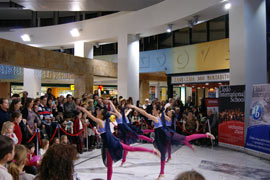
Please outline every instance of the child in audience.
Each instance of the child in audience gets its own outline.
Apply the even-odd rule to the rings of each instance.
[[[69,138],[65,135],[62,135],[60,139],[60,144],[66,144],[64,145],[69,144],[68,139]]]
[[[12,121],[14,124],[14,132],[16,135],[18,139],[18,144],[21,144],[23,135],[22,136],[22,131],[20,125],[20,124],[22,120],[22,114],[19,112],[13,112],[11,116],[12,120]],[[25,121],[24,123],[26,123]]]
[[[42,158],[48,149],[49,147],[49,141],[46,139],[42,139],[41,142],[40,155]]]
[[[30,143],[28,144],[27,145],[28,151],[27,156],[28,162],[25,167],[25,171],[28,173],[35,175],[37,174],[37,167],[39,163],[40,159],[41,158],[37,158],[39,157],[35,155],[35,145],[34,143]]]
[[[1,130],[2,135],[10,137],[14,142],[15,145],[16,143],[17,145],[18,141],[16,134],[12,131],[14,131],[14,124],[12,122],[8,121],[4,123],[2,127],[2,132]]]
[[[6,136],[4,136],[0,135],[0,176],[1,180],[12,180],[12,176],[10,175],[5,167],[6,163],[12,160],[14,156],[14,143],[12,139]]]
[[[55,137],[57,138],[54,138],[53,142],[53,146],[55,144],[60,144],[60,142],[59,138]]]
[[[15,148],[15,153],[14,158],[10,164],[8,168],[8,172],[12,175],[13,179],[14,180],[21,180],[19,179],[28,180],[32,180],[36,177],[34,175],[28,174],[23,171],[24,167],[27,163],[27,150],[25,146],[21,145],[16,145]]]

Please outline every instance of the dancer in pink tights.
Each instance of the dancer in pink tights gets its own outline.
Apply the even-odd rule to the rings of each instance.
[[[161,107],[158,103],[153,106],[153,110],[152,114],[154,115],[149,114],[142,109],[132,105],[128,105],[129,108],[132,108],[136,110],[144,116],[153,121],[154,126],[155,130],[155,139],[154,144],[160,152],[161,154],[161,166],[160,173],[157,179],[158,180],[160,180],[163,176],[164,178],[165,160],[165,156],[168,148],[168,144],[170,141],[172,145],[179,145],[183,144],[189,146],[187,147],[193,148],[191,144],[189,142],[192,140],[203,138],[209,138],[214,139],[213,135],[209,133],[203,134],[196,134],[188,136],[184,136],[176,133],[177,132],[171,131],[166,127],[165,117],[164,112],[161,111]]]

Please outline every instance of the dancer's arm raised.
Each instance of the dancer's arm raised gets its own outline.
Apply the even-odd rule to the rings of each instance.
[[[171,107],[170,106],[170,105],[171,104],[167,103],[164,108],[164,113],[163,111],[165,118],[165,120],[169,122],[172,120],[169,116],[167,116],[165,112],[166,112],[167,108]]]
[[[100,128],[104,128],[104,124],[103,120],[100,119],[95,117],[96,116],[93,116],[91,112],[87,111],[88,110],[82,107],[78,106],[77,105],[77,109],[82,111],[87,114],[88,117],[90,118],[98,124]]]
[[[136,110],[141,114],[151,120],[155,121],[157,123],[159,121],[158,118],[150,114],[149,114],[142,109],[137,107],[137,106],[132,105],[128,105],[128,107]]]
[[[116,116],[117,116],[118,119],[120,119],[122,115],[120,114],[122,113],[119,113],[112,102],[113,101],[109,101],[111,107],[114,112],[115,113],[110,113],[112,114]]]

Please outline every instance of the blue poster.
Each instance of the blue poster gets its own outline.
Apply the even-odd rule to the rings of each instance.
[[[270,85],[266,84],[262,85],[254,85],[253,88],[252,98],[250,110],[249,115],[249,119],[247,133],[246,142],[245,146],[250,149],[262,152],[268,154],[270,154]]]

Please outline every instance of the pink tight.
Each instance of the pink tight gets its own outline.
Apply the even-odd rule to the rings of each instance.
[[[153,143],[153,139],[150,138],[146,136],[142,135],[138,135],[138,138],[142,140],[144,140],[148,142]]]
[[[147,134],[155,131],[150,129],[149,129],[145,129],[141,131],[143,131],[143,134]]]
[[[156,155],[157,154],[154,150],[146,149],[148,148],[138,147],[128,146],[128,145],[121,143],[122,146],[124,151],[124,155],[126,151],[126,155],[128,151],[135,152],[135,151],[140,152],[147,152],[152,153]],[[109,151],[107,151],[107,180],[111,180],[113,171],[113,162],[111,157]]]
[[[209,137],[205,134],[194,134],[192,135],[186,136],[186,138],[184,144],[191,148],[192,150],[192,146],[189,142],[193,140],[204,138],[211,138]]]
[[[192,150],[192,146],[189,142],[193,140],[204,138],[211,138],[209,137],[205,134],[194,134],[192,135],[186,136],[184,144],[191,148]],[[163,175],[164,174],[165,162],[164,160],[161,160],[161,166],[160,175]],[[169,143],[169,147],[167,148],[168,152],[168,156],[169,154],[168,158],[170,158],[171,154],[171,140]]]
[[[156,152],[152,150],[145,148],[141,147],[137,147],[131,146],[121,143],[122,146],[124,151],[122,162],[122,164],[126,162],[126,158],[128,153],[128,151],[135,152],[133,151],[143,152],[147,152],[156,154]]]

